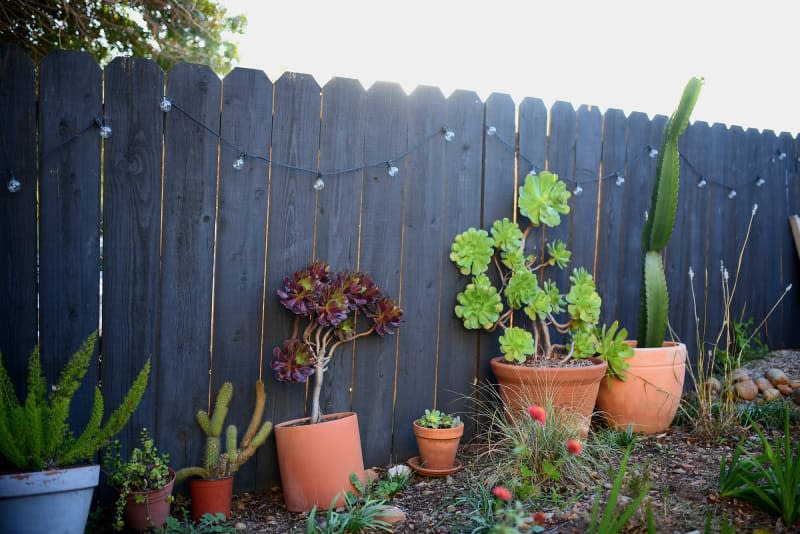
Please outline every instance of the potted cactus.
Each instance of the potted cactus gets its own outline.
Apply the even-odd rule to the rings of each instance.
[[[629,342],[634,347],[634,356],[629,360],[628,381],[623,381],[609,376],[598,394],[598,404],[608,424],[614,428],[632,427],[637,432],[654,433],[663,431],[670,426],[679,405],[683,388],[687,352],[684,343],[664,342],[669,304],[666,280],[661,254],[672,234],[678,199],[680,161],[677,142],[688,125],[690,116],[700,93],[702,79],[692,78],[685,87],[678,107],[665,125],[663,140],[659,151],[656,180],[653,191],[651,208],[643,232],[644,261],[640,298],[640,309],[637,340]]]
[[[419,457],[410,459],[407,463],[419,473],[430,476],[445,476],[460,469],[461,464],[456,462],[456,455],[460,439],[464,431],[464,425],[458,416],[444,413],[438,410],[430,410],[426,409],[422,417],[414,421],[413,428],[420,453]]]
[[[55,532],[82,533],[85,527],[94,489],[98,485],[100,465],[79,465],[92,459],[124,426],[137,407],[146,388],[150,370],[148,359],[119,406],[101,426],[105,404],[99,387],[95,388],[94,404],[86,427],[76,439],[68,422],[71,401],[87,372],[95,347],[96,333],[92,333],[64,366],[58,383],[48,387],[44,378],[38,347],[34,348],[29,360],[27,397],[21,404],[0,356],[0,453],[2,457],[0,481],[0,532]]]
[[[320,396],[326,371],[332,363],[335,352],[341,345],[372,334],[392,334],[400,324],[402,310],[379,290],[369,275],[357,272],[332,272],[330,266],[323,262],[316,262],[284,279],[284,287],[277,291],[282,305],[296,315],[292,337],[275,349],[271,366],[278,380],[291,383],[305,383],[310,375],[314,376],[310,417],[288,421],[276,425],[276,443],[285,504],[290,511],[309,511],[315,506],[327,507],[336,498],[351,489],[350,473],[355,473],[364,481],[365,475],[356,414],[350,412],[322,415],[320,405]],[[301,331],[301,322],[306,322]]]
[[[565,269],[572,255],[561,240],[546,243],[546,255],[526,254],[526,241],[533,229],[540,226],[555,227],[561,223],[561,215],[568,213],[570,193],[556,174],[544,171],[529,174],[519,189],[518,204],[520,214],[528,220],[523,231],[518,223],[506,218],[493,222],[490,232],[472,227],[456,236],[452,244],[450,257],[462,274],[471,277],[465,289],[457,295],[455,313],[467,329],[502,330],[499,340],[501,356],[491,359],[491,367],[501,387],[501,396],[512,414],[526,409],[531,403],[547,405],[549,396],[553,404],[574,414],[580,427],[586,432],[600,381],[608,367],[608,361],[613,361],[615,370],[624,371],[624,360],[630,349],[623,343],[615,342],[627,335],[625,330],[597,328],[602,303],[591,275],[582,267],[572,269],[569,291],[564,292],[543,274],[550,268]],[[493,282],[488,273],[492,265],[495,277]],[[526,327],[520,319],[520,313],[526,316]]]
[[[187,467],[180,469],[176,474],[176,480],[180,482],[190,477],[200,477],[189,479],[189,488],[191,499],[192,519],[197,522],[206,513],[216,514],[223,513],[226,517],[230,517],[234,473],[247,461],[266,440],[272,429],[272,422],[262,422],[266,398],[263,381],[258,380],[256,384],[256,397],[255,406],[250,422],[241,442],[237,446],[238,432],[236,425],[230,425],[226,428],[225,441],[225,452],[222,452],[221,437],[224,422],[233,393],[233,385],[226,381],[221,387],[217,395],[212,413],[201,410],[196,415],[197,421],[206,436],[206,444],[203,466]]]

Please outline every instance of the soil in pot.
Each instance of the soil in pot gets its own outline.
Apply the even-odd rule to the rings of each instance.
[[[230,517],[233,485],[233,476],[216,479],[191,479],[188,481],[191,500],[191,511],[192,519],[196,522],[206,513],[216,514],[223,513],[226,518]]]

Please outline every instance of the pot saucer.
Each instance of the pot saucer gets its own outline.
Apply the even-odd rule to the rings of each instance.
[[[416,472],[424,476],[433,477],[444,477],[458,471],[462,468],[462,463],[457,459],[454,460],[453,467],[446,469],[433,469],[427,468],[421,465],[420,456],[416,456],[409,459],[406,463]]]

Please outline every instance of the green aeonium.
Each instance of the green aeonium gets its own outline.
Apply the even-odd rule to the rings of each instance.
[[[455,308],[455,315],[463,321],[465,327],[469,329],[483,328],[488,330],[498,319],[503,308],[501,298],[497,291],[486,276],[482,274],[474,277],[473,281],[457,296],[458,304]]]

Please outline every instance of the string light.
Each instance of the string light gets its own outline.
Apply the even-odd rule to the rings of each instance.
[[[624,178],[620,172],[616,172],[615,174],[616,178],[615,183],[617,187],[622,186],[625,181],[625,179]]]
[[[321,173],[318,173],[317,177],[314,183],[313,184],[313,189],[316,191],[320,191],[325,188],[325,184]]]
[[[538,169],[535,165],[533,166],[532,166],[528,173],[528,175],[532,175],[534,176],[538,174]]]
[[[728,195],[729,200],[730,199],[734,199],[735,198],[737,194],[735,189],[731,189]]]
[[[172,108],[172,102],[170,98],[164,97],[160,103],[160,107],[161,111],[166,113],[170,111]]]
[[[650,145],[647,146],[648,150],[648,155],[651,159],[655,159],[658,156],[659,152],[656,148]]]
[[[763,186],[765,182],[765,181],[762,177],[758,177],[756,181],[756,186],[759,187]]]
[[[399,168],[392,163],[391,161],[386,163],[388,168],[387,174],[391,177],[396,177],[399,172]]]
[[[99,134],[101,138],[106,139],[110,138],[112,133],[112,128],[105,124],[104,118],[100,117],[95,118],[95,123],[99,129]]]
[[[703,188],[707,186],[707,182],[705,176],[703,176],[701,175],[697,185],[698,188]]]
[[[246,154],[242,152],[239,156],[233,163],[233,167],[236,171],[240,171],[244,168],[245,162]]]
[[[449,129],[445,126],[443,126],[441,130],[442,135],[443,135],[446,142],[451,142],[453,141],[455,137],[455,133],[451,130]]]
[[[774,162],[777,160],[782,161],[786,159],[787,155],[787,154],[780,149],[776,149],[775,154],[772,156],[771,161]]]
[[[9,177],[7,183],[7,188],[9,192],[14,193],[20,191],[22,185],[20,181],[16,177],[12,170],[8,172]]]
[[[496,133],[496,127],[494,126],[488,126],[486,130],[487,137],[488,136],[494,136]]]
[[[578,184],[573,190],[574,195],[578,196],[579,195],[580,195],[583,190],[583,188]]]

